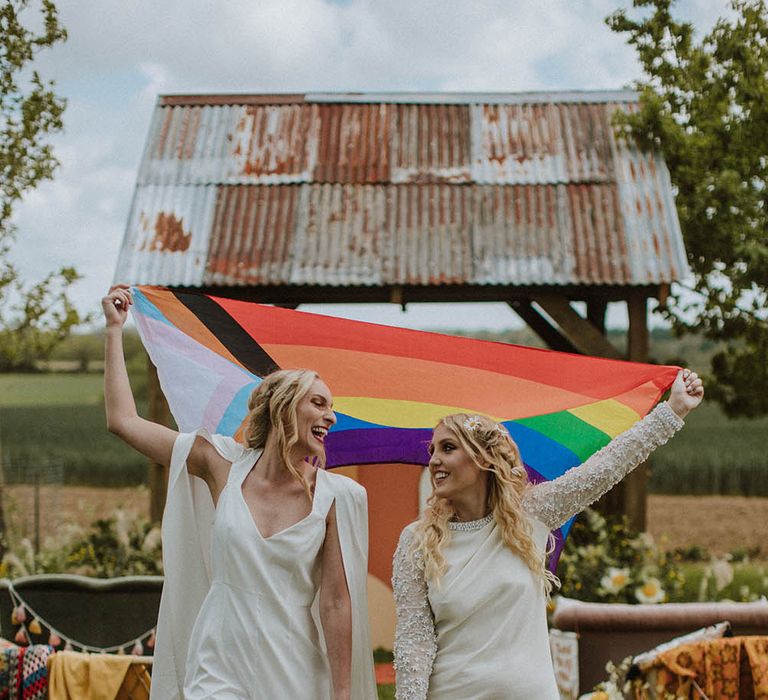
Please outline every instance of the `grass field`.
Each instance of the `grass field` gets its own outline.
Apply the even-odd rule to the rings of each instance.
[[[119,486],[140,484],[146,481],[147,468],[145,459],[106,431],[103,406],[103,380],[101,374],[0,374],[0,442],[8,482],[32,481],[35,473],[40,473],[43,481],[62,481],[69,484],[87,484],[103,486]]]
[[[715,403],[705,403],[687,418],[684,430],[667,444],[658,449],[651,458],[650,492],[665,494],[720,494],[754,496],[768,496],[768,417],[754,420],[744,419],[729,420]]]
[[[52,462],[63,465],[66,483],[117,486],[143,483],[146,473],[145,460],[105,431],[102,403],[102,378],[100,374],[53,374],[16,374],[0,375],[0,438],[6,466],[21,465],[15,471],[26,472],[28,464]],[[689,417],[686,428],[668,444],[659,449],[652,457],[650,491],[663,494],[722,494],[756,496],[768,496],[768,417],[756,420],[728,420],[714,403],[706,403]],[[16,480],[12,468],[8,478]]]

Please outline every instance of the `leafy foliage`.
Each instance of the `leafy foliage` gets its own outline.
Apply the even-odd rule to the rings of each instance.
[[[648,534],[631,532],[625,519],[607,518],[588,508],[576,520],[567,541],[558,566],[558,574],[562,583],[561,593],[566,597],[595,602],[619,602],[623,603],[664,602],[679,593],[684,582],[676,562],[656,547]]]
[[[64,527],[58,540],[49,541],[39,552],[35,552],[29,540],[22,540],[7,552],[0,563],[0,575],[11,578],[41,573],[72,573],[103,578],[132,575],[163,575],[160,530],[144,518],[139,518],[122,511],[117,511],[116,515],[107,519],[96,520],[86,532]]]
[[[676,192],[679,218],[694,278],[691,288],[675,295],[662,310],[680,332],[702,329],[709,338],[726,341],[727,347],[713,357],[712,368],[716,382],[709,387],[729,415],[757,416],[768,413],[768,230],[766,180],[768,172],[768,10],[764,0],[732,0],[729,16],[719,20],[708,34],[697,42],[692,23],[674,20],[671,10],[674,0],[633,0],[634,9],[650,10],[637,20],[622,9],[606,20],[611,29],[627,36],[628,43],[636,49],[645,76],[636,86],[641,94],[639,111],[617,115],[619,128],[642,147],[658,149],[664,154]]]
[[[67,296],[67,290],[79,277],[73,268],[67,266],[47,275],[43,280],[31,285],[25,283],[7,256],[17,234],[12,219],[15,205],[43,180],[51,179],[58,165],[47,137],[63,130],[62,116],[66,102],[54,93],[53,81],[45,81],[30,65],[38,52],[66,39],[66,31],[59,21],[56,8],[51,0],[41,0],[42,29],[39,33],[27,28],[24,15],[30,4],[29,0],[2,0],[0,8],[0,150],[0,371],[32,368],[34,360],[47,357],[55,346],[82,320]]]

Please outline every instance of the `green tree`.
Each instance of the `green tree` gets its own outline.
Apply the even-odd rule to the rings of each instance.
[[[718,20],[709,33],[697,40],[692,23],[676,20],[670,13],[674,0],[633,0],[637,20],[621,9],[606,20],[612,30],[626,35],[628,43],[635,48],[645,75],[636,85],[640,93],[640,110],[617,115],[619,128],[642,147],[659,149],[665,157],[676,193],[678,213],[694,279],[692,286],[673,296],[662,312],[672,321],[677,331],[702,330],[708,338],[726,341],[726,350],[715,355],[711,364],[715,381],[708,388],[729,415],[759,416],[768,412],[768,195],[765,184],[768,173],[768,13],[764,0],[732,0],[728,16]]]
[[[71,266],[49,273],[40,281],[31,284],[22,279],[7,256],[17,235],[12,216],[15,205],[43,180],[51,179],[58,165],[48,138],[63,129],[62,116],[66,101],[55,94],[53,81],[44,81],[31,64],[38,52],[66,39],[66,31],[60,23],[55,5],[49,0],[42,0],[39,6],[40,30],[30,29],[23,20],[28,19],[35,23],[29,0],[1,0],[0,11],[0,205],[0,371],[32,368],[35,359],[47,357],[56,345],[82,320],[67,296],[68,289],[79,277]]]

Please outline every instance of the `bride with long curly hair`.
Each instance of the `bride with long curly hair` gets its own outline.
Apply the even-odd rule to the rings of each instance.
[[[547,637],[546,604],[558,580],[546,567],[546,556],[551,550],[551,532],[600,497],[683,426],[683,418],[703,400],[703,385],[696,373],[686,370],[678,372],[669,399],[582,464],[555,480],[531,484],[516,445],[505,428],[486,416],[455,414],[442,418],[434,430],[429,447],[429,468],[433,489],[421,518],[404,529],[394,558],[393,583],[397,614],[395,647],[396,697],[400,700],[559,700]]]

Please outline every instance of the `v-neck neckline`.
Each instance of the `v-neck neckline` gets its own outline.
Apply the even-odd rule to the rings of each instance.
[[[238,483],[238,488],[239,496],[246,513],[252,524],[254,529],[261,540],[267,542],[300,525],[311,518],[314,515],[317,501],[317,494],[320,480],[320,473],[324,470],[316,468],[314,489],[311,508],[308,514],[294,523],[266,537],[262,533],[254,517],[246,500],[242,489],[244,482],[247,477],[256,466],[261,456],[260,454],[259,457]]]

